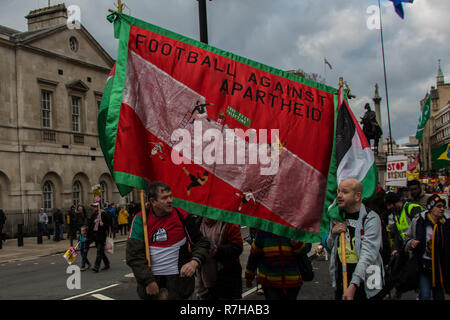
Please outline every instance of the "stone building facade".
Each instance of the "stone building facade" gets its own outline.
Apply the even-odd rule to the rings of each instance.
[[[26,17],[28,21],[28,31],[22,32],[0,25],[0,110],[0,207],[8,213],[22,214],[43,207],[50,213],[56,209],[61,209],[64,213],[73,203],[80,201],[84,206],[92,202],[91,186],[101,183],[105,200],[119,202],[120,197],[104,160],[97,136],[97,114],[106,80],[114,61],[85,28],[81,25],[79,29],[69,29],[66,24],[67,18],[67,10],[64,4],[31,11]]]
[[[433,165],[432,156],[432,150],[444,144],[450,143],[450,125],[449,116],[450,94],[450,83],[445,83],[443,73],[439,63],[438,72],[436,79],[436,86],[431,86],[430,92],[426,94],[424,98],[420,102],[420,107],[422,108],[426,99],[431,95],[431,115],[425,126],[422,138],[420,142],[420,156],[421,170],[423,173],[434,174],[438,174]],[[442,171],[446,171],[447,175],[449,173],[448,169],[442,169]]]

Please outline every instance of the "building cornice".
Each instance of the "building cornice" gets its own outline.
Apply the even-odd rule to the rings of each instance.
[[[39,54],[43,56],[49,56],[55,58],[84,67],[91,69],[93,69],[104,73],[109,74],[110,70],[109,68],[104,67],[93,64],[80,60],[69,57],[50,51],[36,47],[26,44],[18,44],[15,46],[19,49],[22,49]]]

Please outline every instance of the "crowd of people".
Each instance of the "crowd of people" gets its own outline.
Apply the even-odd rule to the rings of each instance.
[[[323,235],[323,245],[330,255],[329,269],[336,300],[365,300],[400,299],[405,292],[416,290],[418,299],[445,299],[445,293],[450,293],[450,222],[444,215],[444,209],[449,207],[447,199],[437,194],[425,195],[418,180],[408,182],[408,190],[386,191],[380,188],[376,197],[370,201],[362,201],[363,185],[355,179],[346,179],[338,185],[337,202],[341,218],[331,221],[329,234]],[[127,241],[126,262],[131,268],[136,278],[138,295],[143,299],[199,299],[204,300],[241,299],[243,287],[240,257],[243,251],[243,242],[239,225],[193,215],[173,206],[171,187],[161,181],[150,185],[148,192],[149,202],[146,207],[145,219],[140,211],[136,216]],[[255,278],[267,300],[281,299],[292,300],[298,299],[304,281],[309,281],[301,257],[311,248],[310,244],[256,229],[253,234],[250,251],[244,272],[246,286],[252,286]],[[143,222],[147,222],[147,236],[144,235]],[[149,250],[146,254],[146,240]]]
[[[91,268],[93,272],[99,272],[102,261],[104,265],[101,270],[106,270],[110,268],[110,264],[107,256],[105,252],[106,241],[107,237],[115,238],[116,234],[120,232],[120,235],[127,235],[134,217],[136,213],[140,210],[137,205],[132,202],[126,207],[122,206],[118,206],[113,203],[107,203],[102,209],[99,203],[92,203],[88,209],[79,203],[72,205],[65,215],[58,209],[54,211],[52,215],[53,221],[53,241],[59,241],[64,240],[64,228],[68,234],[66,239],[70,240],[70,246],[74,247],[80,252],[81,258],[81,272]],[[39,211],[38,222],[38,237],[46,236],[50,240],[49,216],[42,207]],[[88,258],[88,254],[91,244],[95,244],[96,250],[96,257],[93,267]]]
[[[358,223],[350,223],[363,228],[360,236],[358,230],[354,231],[356,241],[350,241],[347,260],[351,262],[347,266],[350,288],[354,282],[359,291],[361,279],[369,279],[370,275],[362,278],[354,274],[360,265],[366,271],[368,266],[377,265],[382,281],[375,287],[376,291],[366,288],[365,295],[353,295],[358,299],[400,299],[405,292],[416,291],[418,300],[441,300],[445,298],[445,293],[450,294],[450,220],[445,215],[445,210],[449,208],[449,194],[427,194],[418,179],[407,182],[407,187],[386,191],[380,188],[376,197],[371,201],[361,204]],[[345,225],[340,227],[340,221],[335,224],[326,243],[331,250],[336,244],[335,237],[342,232],[350,232],[350,239],[353,239],[352,232],[349,222],[354,214],[345,214]],[[364,211],[374,212],[373,219],[379,220],[376,232],[368,234],[370,219],[361,221],[364,217]],[[361,255],[357,254],[356,265],[352,263],[352,250],[358,251],[358,245]],[[363,253],[367,254],[369,251],[373,251],[368,262],[364,264]],[[337,259],[338,272],[333,273],[339,277],[341,259]],[[330,264],[330,272],[333,265],[333,260]],[[341,283],[336,281],[337,289]],[[346,298],[345,291],[342,298]],[[357,190],[356,195],[362,190]]]
[[[72,206],[65,216],[57,209],[53,214],[53,240],[58,241],[64,239],[64,223],[72,246],[76,239],[81,255],[81,270],[91,269],[95,272],[110,269],[110,264],[105,249],[107,235],[113,237],[117,233],[128,234],[126,250],[126,263],[132,270],[136,279],[138,296],[143,299],[198,299],[202,300],[241,299],[243,290],[242,274],[249,288],[256,280],[267,300],[279,299],[294,300],[298,298],[304,281],[311,281],[312,267],[306,255],[312,245],[252,227],[248,241],[252,245],[243,271],[240,258],[243,252],[243,241],[239,225],[191,214],[173,206],[171,186],[161,182],[156,182],[149,185],[144,217],[139,206],[132,203],[126,208],[109,204],[102,209],[98,203],[92,204],[88,211],[81,205]],[[407,187],[386,191],[379,187],[376,197],[368,201],[362,199],[363,185],[356,179],[346,179],[339,183],[336,197],[340,218],[331,219],[329,233],[322,235],[322,245],[329,254],[329,272],[336,300],[366,300],[401,299],[406,292],[414,291],[420,300],[444,300],[446,293],[450,295],[450,220],[445,213],[450,209],[449,198],[449,186],[442,187],[443,194],[433,193],[428,195],[418,180],[408,181]],[[47,214],[41,209],[39,215],[39,233],[50,238]],[[91,242],[96,244],[96,258],[92,265],[87,256]],[[144,234],[143,222],[147,222],[147,234]],[[1,211],[0,222],[5,222]]]

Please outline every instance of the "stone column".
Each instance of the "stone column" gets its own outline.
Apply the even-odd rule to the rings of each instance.
[[[380,127],[381,129],[382,127],[381,117],[380,108],[380,103],[382,99],[379,95],[378,90],[378,84],[376,84],[375,87],[375,94],[373,98],[374,103],[374,107],[376,114],[376,119]],[[381,138],[380,139],[381,141]]]

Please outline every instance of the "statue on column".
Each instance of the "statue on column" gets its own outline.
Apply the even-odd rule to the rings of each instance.
[[[372,111],[369,103],[366,103],[365,107],[366,111],[364,115],[361,119],[361,123],[363,126],[363,131],[370,145],[370,140],[374,139],[374,148],[376,153],[378,153],[378,142],[382,135],[382,130],[378,123],[376,119],[376,115],[375,111]]]

